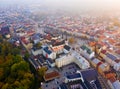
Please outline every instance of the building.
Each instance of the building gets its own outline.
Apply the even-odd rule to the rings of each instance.
[[[63,51],[65,53],[69,53],[71,49],[71,47],[67,45],[65,45]]]
[[[60,76],[59,72],[55,71],[51,71],[47,73],[45,73],[44,78],[45,81],[49,81],[55,79],[55,78],[59,78]]]
[[[118,80],[112,80],[114,79],[110,80],[112,79],[108,80],[108,83],[111,88],[112,89],[120,89],[120,81]]]
[[[29,58],[29,62],[33,65],[35,69],[39,69],[40,67],[40,66],[36,60],[31,58]]]
[[[65,79],[65,83],[72,82],[73,81],[82,80],[82,82],[84,82],[83,78],[80,72],[73,74],[71,74],[67,75]]]
[[[39,43],[43,38],[42,38],[41,34],[37,33],[38,34],[34,34],[31,38],[31,39],[34,43],[35,44]]]
[[[29,41],[29,37],[21,37],[21,39],[20,39],[23,46],[27,49],[31,49],[33,46],[33,44]]]
[[[37,61],[41,66],[45,66],[43,65],[46,64],[46,63],[45,59],[41,56],[40,55],[37,59]]]
[[[90,59],[94,57],[95,55],[95,54],[90,48],[85,45],[82,45],[80,48],[80,50],[81,56],[82,54],[85,58]]]
[[[104,63],[98,59],[96,58],[95,58],[90,61],[92,65],[92,66],[96,68],[100,74],[102,74],[106,71],[109,71],[110,70],[110,66],[106,63]]]
[[[55,67],[55,63],[51,58],[47,58],[46,61],[49,65],[51,67]]]
[[[62,53],[65,45],[65,41],[64,40],[60,40],[56,39],[58,40],[51,40],[50,46],[51,50],[57,54],[58,54]]]
[[[43,48],[41,47],[38,48],[34,47],[31,49],[31,53],[35,56],[43,53]]]
[[[78,54],[76,53],[77,54],[73,56],[75,57],[74,62],[82,69],[86,69],[90,67],[90,65],[88,61],[84,58]]]
[[[98,79],[98,75],[96,70],[92,68],[93,69],[82,70],[80,71],[82,75],[85,82],[84,82],[88,88],[89,89],[102,89],[101,85]]]
[[[55,63],[58,68],[63,66],[66,65],[67,65],[73,62],[74,61],[74,57],[72,55],[68,54],[66,55],[64,54],[59,57],[61,58],[57,58],[55,61]]]
[[[73,54],[69,54],[65,55],[65,54],[61,56],[61,57],[56,59],[55,62],[57,67],[61,67],[65,65],[67,65],[74,62],[75,63],[82,69],[86,69],[90,67],[90,65],[88,61],[84,58],[78,54],[76,53],[71,53]]]
[[[117,71],[120,71],[120,62],[119,58],[114,55],[114,54],[106,52],[105,56],[103,57],[105,61]]]
[[[65,78],[65,83],[61,84],[59,87],[59,89],[102,89],[101,85],[97,77],[98,77],[97,71],[94,69],[89,69],[85,70],[78,71],[74,74],[68,74]]]
[[[43,56],[47,58],[55,59],[56,57],[56,53],[51,51],[51,49],[50,51],[48,47],[44,47],[43,50]]]

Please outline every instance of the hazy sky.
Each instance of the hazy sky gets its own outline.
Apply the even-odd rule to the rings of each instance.
[[[120,0],[0,0],[0,5],[7,5],[11,4],[12,5],[17,3],[18,4],[27,4],[31,5],[33,4],[37,4],[50,7],[57,8],[63,8],[63,9],[67,8],[76,10],[81,9],[92,9],[90,8],[95,9],[111,9],[111,10],[115,8],[119,8],[120,10]]]

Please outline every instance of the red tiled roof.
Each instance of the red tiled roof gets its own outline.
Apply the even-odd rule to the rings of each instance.
[[[112,82],[112,83],[116,81],[116,78],[114,77],[112,77],[108,79]]]
[[[118,51],[115,51],[115,53],[120,54],[120,50],[116,50]]]
[[[53,71],[49,73],[46,73],[44,76],[45,81],[47,81],[51,80],[60,76],[60,75],[57,71]]]
[[[106,50],[102,50],[101,53],[105,54],[107,51]]]

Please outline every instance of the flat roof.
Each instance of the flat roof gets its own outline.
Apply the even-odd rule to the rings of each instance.
[[[76,74],[72,74],[65,76],[69,79],[73,79],[82,77],[81,76],[80,73],[74,73]]]
[[[84,79],[87,79],[88,81],[95,80],[98,75],[96,70],[94,69],[87,69],[89,70],[81,71],[81,73]]]

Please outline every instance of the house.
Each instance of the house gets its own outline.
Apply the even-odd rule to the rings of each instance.
[[[2,35],[9,34],[10,34],[10,31],[9,26],[4,26],[6,27],[2,27],[0,31],[0,32]]]
[[[117,80],[111,84],[113,85],[114,89],[119,89],[120,87],[120,81],[118,80]]]
[[[98,59],[97,58],[93,58],[95,59],[92,59],[92,61],[90,61],[93,67],[95,67],[100,74],[104,74],[105,71],[109,71],[110,70],[110,66],[106,63],[104,63]]]
[[[38,34],[33,34],[35,35],[31,36],[31,39],[34,43],[35,44],[39,43],[42,39],[40,34],[36,33]]]
[[[60,56],[60,58],[57,58],[55,61],[57,67],[61,67],[65,65],[67,65],[71,63],[75,63],[76,64],[82,69],[86,69],[90,67],[90,65],[88,61],[84,58],[78,54],[76,53],[71,53],[73,54],[69,54],[65,55],[65,54]]]
[[[33,44],[29,41],[29,37],[21,37],[20,40],[23,46],[27,49],[31,49],[33,46]]]
[[[108,83],[111,88],[112,89],[120,89],[120,81],[115,79],[110,79],[109,78]]]
[[[82,80],[84,82],[83,78],[80,72],[78,73],[70,74],[66,75],[65,82],[66,83],[73,81]]]
[[[100,82],[98,79],[98,74],[96,70],[92,68],[91,69],[83,70],[80,71],[83,77],[84,81],[84,82],[88,88],[86,89],[95,89],[93,88],[98,89],[102,89]]]
[[[64,55],[60,55],[60,57],[55,60],[55,63],[58,68],[63,67],[61,66],[67,65],[73,62],[74,62],[74,57],[73,56],[69,54],[68,55],[62,54]]]
[[[49,66],[54,67],[55,66],[55,62],[50,58],[47,58],[46,61],[49,65]]]
[[[4,26],[6,27],[2,27],[0,31],[0,32],[4,37],[9,38],[11,37],[10,32],[9,26]]]
[[[90,68],[90,65],[88,61],[84,58],[78,54],[74,55],[75,59],[74,58],[74,63],[76,63],[81,69],[85,69]]]
[[[64,40],[60,40],[56,39],[58,40],[52,40],[50,46],[51,50],[57,54],[58,54],[62,53],[65,45],[65,41]]]
[[[97,77],[98,77],[97,71],[94,69],[89,69],[85,70],[77,71],[76,73],[67,75],[65,79],[65,83],[60,84],[59,89],[102,89],[101,85]]]
[[[44,78],[45,81],[49,81],[55,79],[55,78],[59,78],[60,76],[59,72],[58,72],[54,70],[52,71],[51,71],[47,73],[45,73]]]
[[[66,53],[69,53],[71,49],[71,47],[67,45],[65,45],[63,50],[65,54]]]
[[[40,65],[43,66],[45,63],[46,65],[45,59],[41,56],[39,56],[37,60]]]
[[[34,47],[31,49],[31,53],[35,56],[43,53],[43,48],[42,47],[36,48],[38,47]]]
[[[55,59],[56,57],[56,53],[51,51],[51,49],[50,51],[48,47],[44,47],[43,50],[43,56],[47,58]]]
[[[120,71],[120,61],[118,57],[116,56],[114,55],[116,54],[113,54],[105,50],[102,50],[100,54],[101,58],[102,56],[104,60],[117,71]]]
[[[29,58],[29,62],[33,65],[35,69],[39,69],[40,67],[40,66],[36,60],[32,58]]]
[[[95,56],[95,52],[92,51],[88,46],[84,45],[83,44],[80,48],[80,52],[85,58],[90,59],[94,57]]]

